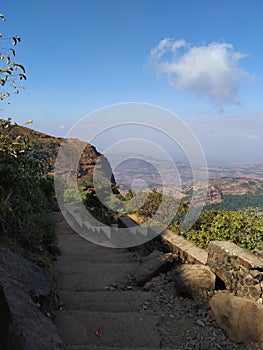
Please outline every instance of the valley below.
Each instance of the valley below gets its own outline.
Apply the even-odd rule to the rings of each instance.
[[[120,192],[125,193],[131,188],[136,192],[154,189],[158,191],[178,197],[188,201],[195,190],[195,204],[197,205],[205,199],[205,206],[216,206],[221,208],[234,209],[236,202],[236,209],[253,208],[258,208],[263,211],[263,163],[251,163],[232,165],[222,165],[208,164],[207,173],[204,170],[204,180],[202,180],[202,169],[200,178],[194,182],[193,177],[193,170],[189,164],[179,162],[174,164],[177,175],[175,179],[175,170],[171,168],[171,163],[161,160],[151,159],[151,163],[140,155],[128,158],[126,154],[127,160],[121,161],[113,170],[116,182],[120,187]],[[163,182],[159,172],[165,173],[165,182]],[[119,159],[126,158],[120,155]]]

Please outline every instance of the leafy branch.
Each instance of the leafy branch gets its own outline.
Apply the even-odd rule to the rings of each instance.
[[[27,79],[25,70],[24,66],[15,60],[16,54],[15,47],[21,42],[21,38],[17,35],[9,38],[4,36],[0,32],[0,101],[8,97],[12,94],[18,94],[20,90],[25,88],[22,82]],[[5,22],[7,20],[3,14],[0,14],[0,19]],[[5,42],[9,43],[6,45],[2,44]]]

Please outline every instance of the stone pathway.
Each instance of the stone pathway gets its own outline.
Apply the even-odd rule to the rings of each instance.
[[[62,339],[66,350],[155,350],[159,349],[188,350],[257,350],[262,348],[254,344],[237,344],[230,341],[224,334],[210,319],[208,304],[208,300],[198,298],[194,300],[180,297],[177,293],[173,269],[154,278],[142,288],[138,288],[131,277],[141,264],[135,262],[142,257],[139,249],[133,253],[123,249],[113,249],[95,245],[84,239],[74,232],[63,218],[58,225],[57,232],[61,254],[54,265],[54,274],[58,285],[61,308],[56,314],[55,323]]]
[[[128,290],[121,290],[120,286],[128,277],[137,266],[133,254],[123,249],[111,249],[92,244],[75,233],[63,219],[58,225],[57,232],[61,254],[54,265],[54,272],[58,287],[61,307],[55,318],[55,323],[67,350],[112,350],[124,349],[135,350],[150,350],[159,349],[161,340],[157,327],[158,318],[152,314],[143,310],[143,304],[151,298],[151,292],[142,291],[134,289]]]

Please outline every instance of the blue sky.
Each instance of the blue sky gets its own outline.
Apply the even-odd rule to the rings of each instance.
[[[262,103],[263,81],[263,26],[262,22],[263,4],[261,0],[240,1],[186,0],[87,0],[66,1],[2,0],[0,11],[8,20],[0,23],[0,32],[7,36],[17,34],[21,36],[22,42],[17,48],[17,59],[25,65],[28,78],[25,90],[2,105],[1,116],[12,116],[19,124],[33,118],[33,128],[52,134],[63,136],[72,125],[84,116],[99,108],[116,103],[132,101],[152,103],[168,109],[186,121],[199,138],[209,160],[220,161],[262,161],[263,117]]]

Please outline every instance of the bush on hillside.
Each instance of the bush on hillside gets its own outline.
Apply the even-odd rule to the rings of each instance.
[[[49,215],[47,197],[44,191],[50,188],[49,180],[46,176],[41,161],[34,157],[32,148],[29,141],[25,136],[12,136],[12,130],[11,119],[6,120],[0,120],[0,227],[1,239],[11,243],[21,245],[33,251],[47,247],[55,241],[54,224]]]

